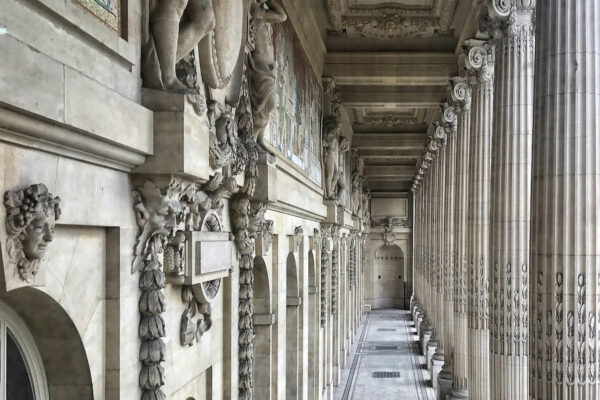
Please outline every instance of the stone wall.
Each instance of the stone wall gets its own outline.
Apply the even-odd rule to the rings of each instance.
[[[172,400],[237,399],[253,395],[246,386],[250,381],[256,398],[318,399],[337,383],[362,312],[362,243],[369,225],[347,207],[324,201],[324,189],[284,158],[253,157],[256,146],[243,123],[254,104],[243,91],[249,71],[242,61],[227,87],[211,90],[200,81],[194,92],[176,93],[153,88],[142,77],[142,55],[148,34],[148,12],[141,1],[118,2],[122,25],[116,30],[89,11],[84,2],[45,0],[6,0],[1,17],[0,53],[11,55],[0,60],[0,193],[16,193],[42,183],[60,202],[60,210],[45,237],[44,253],[31,282],[20,277],[7,241],[16,239],[7,224],[8,200],[0,213],[1,280],[0,299],[17,312],[29,329],[42,356],[50,399],[135,399],[151,393]],[[312,29],[294,4],[283,1],[315,76],[321,76],[325,48],[322,42],[302,29]],[[236,159],[240,166],[213,163],[215,131],[236,126]],[[210,245],[217,233],[221,244],[228,243],[236,254],[219,253],[204,261],[216,261],[216,271],[192,272],[194,246]],[[243,36],[240,61],[257,45]],[[230,106],[236,80],[241,81],[238,108]],[[253,204],[250,214],[237,208],[243,195]],[[207,300],[209,282],[221,282],[213,296]],[[251,257],[254,269],[241,271],[245,256]],[[351,139],[351,128],[346,122],[342,134]],[[180,233],[188,235],[183,243],[177,241]],[[243,12],[247,14],[251,2],[245,1]],[[330,256],[323,267],[323,252]],[[253,359],[251,372],[244,370]],[[192,243],[194,235],[205,238]]]

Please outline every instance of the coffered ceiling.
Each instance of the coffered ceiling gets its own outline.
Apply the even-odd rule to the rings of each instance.
[[[426,144],[428,126],[439,117],[439,106],[446,100],[449,78],[458,75],[457,56],[461,50],[459,43],[474,34],[477,27],[478,0],[323,0],[323,11],[326,16],[325,41],[328,50],[325,61],[324,75],[333,77],[341,91],[344,107],[354,130],[352,144],[365,164],[365,184],[378,196],[408,192],[416,170],[416,164]]]

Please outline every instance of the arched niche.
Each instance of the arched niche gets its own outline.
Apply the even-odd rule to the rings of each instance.
[[[257,400],[267,399],[271,399],[271,368],[272,338],[272,329],[273,321],[271,313],[271,287],[267,267],[263,258],[257,255],[254,260],[254,280],[253,284],[254,302],[255,355],[254,366],[253,364],[254,383],[253,398]]]
[[[5,293],[0,294],[0,300],[7,304],[23,321],[30,333],[41,356],[43,367],[46,377],[49,395],[51,400],[71,400],[75,398],[82,400],[93,400],[93,389],[91,375],[88,361],[82,341],[73,322],[61,306],[52,298],[39,290],[29,287],[25,287]]]
[[[298,273],[296,260],[293,253],[289,253],[286,262],[286,293],[287,297],[286,318],[286,400],[297,400],[299,391],[299,379],[298,375],[299,369],[299,363],[301,359],[300,350],[299,331],[300,315],[301,311],[300,307],[302,300],[299,294]]]
[[[374,267],[375,271],[374,292],[374,301],[373,308],[406,308],[406,279],[404,266],[405,260],[404,254],[402,250],[399,246],[392,244],[384,244],[377,249],[375,253]]]

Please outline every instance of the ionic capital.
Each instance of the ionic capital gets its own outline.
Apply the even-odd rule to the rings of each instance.
[[[477,78],[477,84],[493,84],[494,72],[494,46],[485,42],[469,47],[469,44],[464,48],[467,54],[466,61],[467,59],[466,65],[468,69],[476,72]]]
[[[457,125],[458,119],[456,111],[454,107],[446,102],[442,106],[442,118],[441,122],[443,127],[445,129],[447,137],[454,137],[457,132]]]
[[[450,91],[451,97],[455,105],[455,111],[462,112],[466,111],[470,111],[471,103],[471,88],[467,81],[467,79],[459,77],[456,77],[451,79],[450,85],[451,89]]]
[[[488,32],[497,40],[507,35],[512,36],[530,35],[533,28],[536,0],[488,0],[488,8],[487,6],[488,15],[486,16]]]

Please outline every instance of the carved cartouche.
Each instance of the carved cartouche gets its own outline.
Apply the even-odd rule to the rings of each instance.
[[[38,271],[38,263],[43,257],[48,245],[53,239],[55,225],[60,216],[60,198],[52,195],[44,184],[34,184],[23,190],[7,191],[4,197],[4,203],[7,213],[6,219],[7,243],[7,248],[11,263],[18,267],[20,277],[26,282],[32,283]]]

